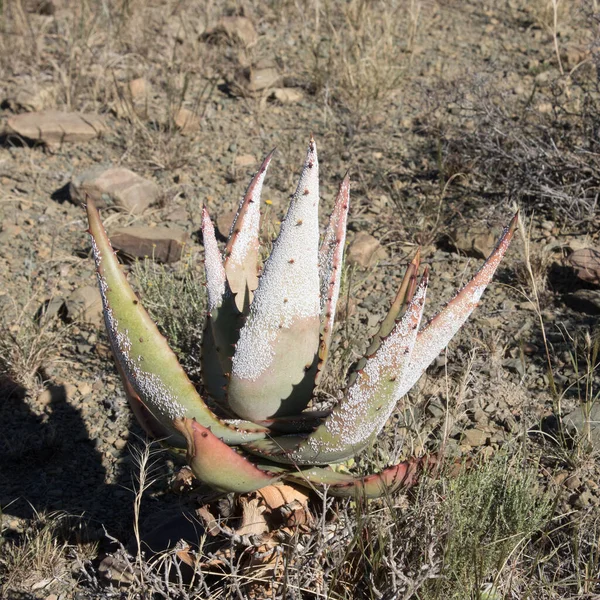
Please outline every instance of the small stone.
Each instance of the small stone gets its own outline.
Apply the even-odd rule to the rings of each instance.
[[[302,101],[304,97],[303,93],[299,90],[295,88],[278,88],[273,91],[272,97],[276,100],[282,104],[294,104],[298,103]]]
[[[140,101],[145,100],[148,95],[150,90],[148,82],[142,77],[129,81],[128,86],[131,97],[134,101]]]
[[[225,40],[231,43],[240,43],[248,48],[256,44],[258,38],[258,34],[252,22],[247,17],[239,16],[224,16],[219,21],[215,27],[207,31],[203,34],[202,38],[210,42],[217,42]]]
[[[217,230],[222,238],[228,239],[234,219],[238,211],[232,210],[218,215],[216,221]]]
[[[587,247],[575,251],[570,254],[567,259],[568,263],[573,267],[578,277],[584,281],[600,286],[600,250],[592,247]]]
[[[465,430],[461,442],[461,443],[472,447],[476,447],[485,445],[487,441],[488,437],[488,433],[476,428],[475,428]]]
[[[120,438],[115,441],[114,446],[116,449],[120,451],[124,449],[127,444],[127,440],[125,439]]]
[[[478,258],[487,258],[495,247],[497,236],[488,228],[473,226],[472,225],[458,228],[453,231],[449,237],[451,244],[459,251],[464,254]]]
[[[385,258],[386,254],[385,250],[377,239],[368,233],[362,231],[357,233],[348,248],[347,255],[348,264],[356,264],[365,269],[374,264],[377,260]]]
[[[278,85],[281,79],[280,73],[275,63],[268,61],[261,61],[255,65],[240,70],[236,73],[233,91],[242,94],[260,94]]]
[[[125,227],[117,230],[110,236],[113,247],[130,256],[140,258],[148,257],[160,262],[166,263],[175,262],[181,259],[184,246],[189,242],[189,236],[186,231],[176,228],[152,227],[140,227]]]
[[[235,159],[235,163],[236,167],[244,168],[249,167],[256,164],[256,159],[253,155],[249,154],[238,155]]]
[[[45,144],[54,145],[69,142],[79,142],[88,141],[97,137],[105,131],[106,127],[100,116],[93,114],[71,113],[56,111],[42,111],[38,112],[24,113],[9,118],[7,122],[8,132],[13,133],[34,142],[40,142]]]
[[[67,309],[67,313],[72,320],[78,320],[91,325],[99,326],[103,321],[102,301],[99,289],[95,286],[83,286],[73,291],[68,297],[65,303]]]
[[[594,495],[588,490],[584,490],[577,498],[574,504],[576,508],[583,509],[587,508],[593,504],[596,504]]]
[[[93,389],[91,385],[87,382],[82,382],[78,384],[77,388],[80,394],[84,397],[90,395],[93,391]]]
[[[99,208],[106,207],[117,207],[133,214],[140,214],[153,203],[157,201],[160,195],[160,188],[152,181],[146,179],[128,169],[120,167],[106,168],[99,167],[83,172],[72,180],[69,187],[71,198],[77,202],[84,203],[89,196]]]
[[[174,118],[175,125],[185,134],[196,132],[200,127],[200,120],[196,113],[182,106],[178,111]]]

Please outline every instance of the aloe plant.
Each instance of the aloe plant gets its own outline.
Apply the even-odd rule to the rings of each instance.
[[[248,492],[284,479],[315,488],[327,487],[332,495],[345,496],[360,493],[372,497],[411,483],[430,458],[414,458],[363,478],[333,470],[328,465],[345,461],[375,441],[394,409],[472,313],[509,245],[517,222],[517,215],[502,234],[495,249],[471,281],[427,325],[420,327],[428,281],[427,268],[419,280],[419,253],[409,265],[399,291],[363,359],[352,372],[341,399],[329,413],[307,410],[327,363],[341,281],[350,189],[348,175],[341,183],[329,223],[319,244],[319,170],[316,143],[311,139],[300,180],[271,253],[260,272],[259,259],[260,193],[273,153],[268,155],[242,198],[223,254],[219,251],[213,225],[205,206],[202,216],[208,310],[201,351],[205,398],[201,397],[126,280],[92,201],[86,207],[109,341],[133,411],[147,432],[175,447],[185,448],[191,469],[198,478],[219,491]]]

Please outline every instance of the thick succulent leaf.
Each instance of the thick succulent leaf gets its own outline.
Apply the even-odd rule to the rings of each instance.
[[[399,317],[402,310],[412,299],[416,289],[418,274],[420,263],[420,250],[417,250],[416,254],[411,262],[408,266],[396,296],[385,318],[381,323],[378,331],[373,338],[365,356],[369,356],[375,353],[381,344],[381,341],[391,333]]]
[[[321,323],[318,370],[315,382],[318,386],[324,372],[332,338],[337,304],[341,283],[347,219],[349,207],[349,197],[350,185],[349,176],[347,173],[341,184],[323,241],[319,253],[319,261],[321,292]]]
[[[205,256],[204,260],[207,292],[207,306],[209,314],[221,306],[227,293],[230,293],[228,288],[225,268],[218,247],[213,223],[206,207],[202,208],[202,231]]]
[[[203,482],[220,491],[227,492],[247,493],[276,482],[278,477],[261,470],[214,435],[211,430],[204,427],[192,419],[185,418],[175,420],[175,426],[187,441],[187,460],[195,476]]]
[[[383,339],[391,333],[402,310],[412,299],[416,288],[418,272],[420,264],[420,250],[417,250],[414,258],[408,266],[396,296],[385,318],[381,323],[377,332],[373,337],[364,357],[359,360],[356,366],[350,374],[348,380],[348,387],[350,387],[356,380],[360,371],[364,368],[368,357],[374,354],[380,346]]]
[[[317,152],[315,142],[311,139],[307,157],[298,185],[270,256],[266,262],[245,324],[240,333],[232,363],[232,370],[228,392],[230,406],[240,417],[255,420],[262,420],[277,416],[299,414],[307,405],[313,389],[319,343],[320,315],[318,256],[319,239],[318,210],[319,193]]]
[[[452,338],[460,329],[477,306],[482,295],[487,286],[491,281],[497,268],[508,249],[518,222],[518,212],[503,232],[495,248],[477,273],[436,316],[432,318],[419,333],[411,358],[410,367],[406,372],[402,387],[406,394],[415,384],[427,368],[448,344]]]
[[[315,467],[295,472],[291,472],[284,478],[300,484],[321,491],[326,488],[329,495],[339,497],[361,497],[374,498],[393,493],[400,488],[408,488],[415,484],[420,474],[426,466],[431,466],[435,461],[435,457],[429,456],[420,459],[414,458],[385,469],[379,473],[363,477],[355,477],[351,475],[337,472],[324,468]]]
[[[261,193],[266,172],[273,156],[274,149],[264,160],[259,170],[252,180],[240,204],[232,226],[225,252],[225,271],[230,288],[234,295],[237,308],[240,312],[247,313],[248,307],[252,300],[253,294],[258,285],[260,205]]]
[[[405,313],[375,354],[369,358],[354,383],[348,388],[346,396],[318,428],[304,440],[300,441],[294,437],[267,439],[247,445],[250,451],[275,461],[302,465],[309,464],[326,464],[344,460],[364,448],[381,430],[389,418],[402,394],[402,382],[410,362],[411,353],[416,339],[425,303],[428,276],[427,269]]]
[[[231,370],[231,361],[238,338],[243,316],[235,304],[235,298],[229,286],[224,265],[219,252],[213,225],[205,206],[202,217],[202,227],[205,252],[205,269],[207,285],[208,307],[207,323],[210,327],[210,332],[205,330],[202,345],[202,355],[205,359],[203,366],[203,374],[205,383],[210,394],[215,400],[222,401],[223,392],[219,393],[228,382],[228,376]],[[218,364],[214,359],[215,353],[218,358]]]
[[[120,363],[116,363],[129,404],[135,417],[142,428],[150,438],[163,441],[171,446],[182,448],[185,447],[185,440],[178,432],[174,432],[164,427],[152,414],[145,406],[138,395],[129,383],[119,364]]]
[[[87,205],[87,211],[98,278],[103,304],[104,317],[111,348],[124,378],[146,407],[165,429],[174,433],[173,420],[178,417],[189,416],[195,418],[229,443],[238,443],[264,438],[266,429],[252,423],[241,422],[234,427],[222,423],[209,409],[197,392],[180,365],[176,357],[139,301],[123,273],[102,225],[98,212],[90,200]]]

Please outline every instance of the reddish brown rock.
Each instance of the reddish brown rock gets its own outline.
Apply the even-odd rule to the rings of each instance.
[[[154,182],[150,181],[127,169],[120,167],[112,168],[98,168],[87,171],[74,178],[70,184],[69,190],[72,199],[77,202],[84,203],[88,197],[92,199],[98,207],[114,206],[135,214],[140,214],[149,206],[158,200],[160,193],[160,189]]]
[[[175,262],[181,259],[184,247],[189,242],[189,235],[183,230],[176,228],[150,227],[129,227],[116,230],[110,237],[113,247],[127,255],[136,258],[142,258],[147,257],[163,263]]]
[[[192,133],[198,130],[200,126],[200,120],[195,112],[184,107],[181,107],[177,112],[174,118],[175,125],[180,129],[183,134]]]
[[[373,265],[376,261],[386,257],[386,252],[377,239],[371,235],[365,232],[358,232],[350,244],[346,255],[348,264],[356,264],[363,268],[367,268]]]
[[[272,97],[277,101],[282,104],[295,104],[303,100],[304,96],[301,90],[294,88],[278,88],[273,90]]]
[[[590,247],[577,250],[571,253],[567,259],[569,263],[574,269],[578,277],[584,281],[600,286],[600,250]]]
[[[71,319],[98,326],[103,322],[102,301],[98,286],[84,286],[74,290],[66,300],[66,305],[69,317]]]
[[[8,133],[13,133],[28,140],[53,145],[69,142],[81,142],[90,140],[97,137],[105,131],[106,127],[100,116],[93,114],[69,113],[57,111],[42,111],[36,112],[19,114],[9,118],[7,123]]]
[[[497,240],[497,235],[487,227],[475,226],[464,226],[456,229],[449,235],[450,243],[461,253],[478,258],[486,258],[490,255],[494,248]]]

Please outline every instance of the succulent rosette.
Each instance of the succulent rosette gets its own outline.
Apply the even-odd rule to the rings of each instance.
[[[373,443],[398,405],[473,312],[509,246],[517,221],[516,215],[477,274],[426,325],[421,324],[428,283],[428,269],[419,277],[419,253],[408,267],[397,296],[363,358],[352,371],[340,401],[328,412],[308,409],[327,365],[341,283],[350,192],[349,176],[342,181],[324,236],[319,231],[319,167],[316,144],[311,138],[300,179],[270,255],[261,269],[259,239],[261,190],[273,153],[266,157],[241,200],[224,252],[220,252],[207,208],[202,215],[208,312],[201,347],[203,399],[125,278],[93,203],[86,206],[108,337],[132,410],[148,434],[187,451],[187,459],[195,476],[219,491],[244,493],[284,480],[319,489],[325,486],[333,496],[377,496],[413,482],[428,458],[414,458],[371,475],[358,478],[329,466],[347,460]]]

